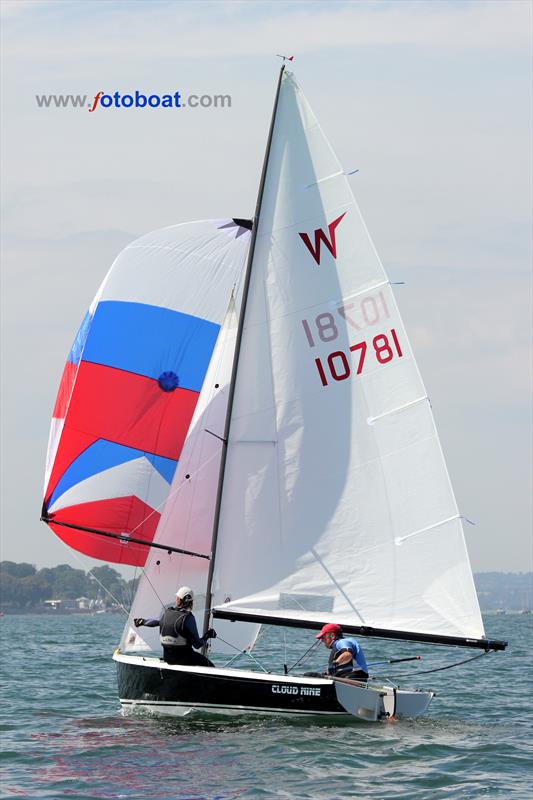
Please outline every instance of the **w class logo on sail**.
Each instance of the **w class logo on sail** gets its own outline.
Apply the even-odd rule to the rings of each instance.
[[[329,237],[321,228],[314,230],[314,248],[311,242],[309,235],[303,231],[298,233],[309,251],[318,265],[320,265],[321,253],[321,244],[322,242],[336,260],[336,229],[347,212],[345,212],[328,225]]]

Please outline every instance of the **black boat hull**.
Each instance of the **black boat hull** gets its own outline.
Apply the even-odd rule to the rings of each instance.
[[[211,712],[271,712],[295,714],[342,715],[349,716],[337,700],[332,680],[257,673],[238,670],[168,665],[157,659],[116,655],[119,696],[122,706],[146,707],[161,713],[180,715],[186,714],[192,709],[204,709]]]

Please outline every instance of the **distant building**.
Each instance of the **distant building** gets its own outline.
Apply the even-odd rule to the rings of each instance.
[[[85,597],[79,597],[75,599],[78,606],[78,609],[83,610],[89,610],[91,607],[91,601],[89,598]]]
[[[53,610],[59,610],[63,604],[61,600],[56,600],[50,599],[52,600],[45,600],[44,603],[45,606],[52,609]]]

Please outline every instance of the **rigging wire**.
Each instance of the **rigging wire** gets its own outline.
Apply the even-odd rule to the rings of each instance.
[[[238,654],[223,666],[227,666],[227,664],[231,663],[240,655],[246,655],[250,657],[264,672],[268,674],[270,672],[265,668],[264,668],[260,662],[255,658],[249,650],[242,650],[233,644],[228,642],[218,635],[216,638],[220,640],[220,641],[238,651]]]
[[[316,640],[311,646],[292,666],[287,669],[287,675],[291,670],[300,665],[303,664],[306,659],[311,653],[314,649],[316,649],[320,642],[320,640]]]
[[[126,615],[129,616],[129,613],[121,602],[117,600],[107,587],[95,576],[91,568],[88,573],[111,598],[117,606],[119,606]]]
[[[118,607],[120,607],[125,614],[129,617],[129,613],[121,602],[117,600],[114,596],[104,584],[96,577],[92,571],[95,568],[90,568],[87,572],[87,574],[91,575],[92,579],[96,581],[106,594],[108,594]],[[65,548],[67,548],[70,554],[74,556],[79,562],[86,571],[87,566],[81,559],[76,551],[66,545],[66,543],[62,542]]]
[[[145,567],[141,567],[141,572],[142,570],[143,575],[148,582],[155,594],[161,605],[163,609],[166,609],[166,607],[148,576],[144,568]]]

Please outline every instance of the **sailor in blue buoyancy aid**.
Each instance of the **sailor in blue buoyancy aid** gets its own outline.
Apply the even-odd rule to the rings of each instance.
[[[203,637],[199,637],[196,621],[192,611],[194,596],[193,590],[189,587],[183,585],[176,593],[176,601],[175,606],[167,606],[159,617],[150,619],[138,618],[133,619],[136,627],[144,626],[153,627],[160,626],[160,641],[163,648],[163,659],[166,663],[173,664],[210,666],[215,665],[202,654],[195,652],[194,648],[199,649],[205,646],[208,640],[217,636],[213,628],[208,629]]]
[[[328,670],[329,674],[354,680],[363,681],[368,681],[368,668],[362,648],[354,638],[344,638],[341,626],[333,623],[325,624],[317,636],[330,651]]]

